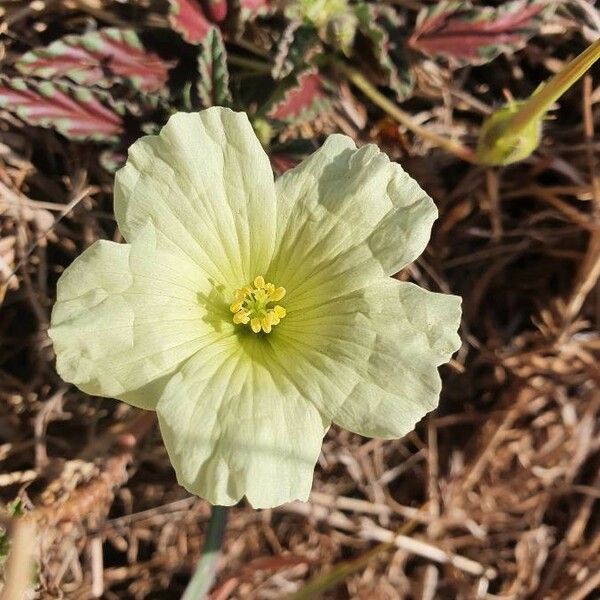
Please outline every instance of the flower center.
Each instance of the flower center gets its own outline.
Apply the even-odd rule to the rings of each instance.
[[[254,333],[264,332],[270,333],[273,326],[277,325],[286,315],[286,310],[278,304],[272,307],[268,306],[282,299],[286,293],[285,287],[276,287],[271,283],[265,283],[264,276],[257,276],[251,284],[235,290],[234,295],[234,300],[230,307],[233,317],[233,323],[238,324],[248,325]]]

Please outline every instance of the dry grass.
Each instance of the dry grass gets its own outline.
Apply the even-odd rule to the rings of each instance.
[[[341,564],[347,567],[382,542],[392,543],[322,595],[326,598],[385,599],[591,600],[600,597],[600,419],[600,293],[600,184],[596,166],[599,91],[589,77],[566,95],[554,120],[546,124],[544,145],[534,158],[506,169],[488,170],[459,161],[396,129],[358,94],[345,87],[335,116],[300,133],[307,136],[338,128],[353,134],[359,142],[374,141],[403,163],[437,201],[441,214],[427,253],[399,276],[434,290],[451,291],[464,297],[463,347],[443,373],[444,391],[439,409],[401,441],[368,440],[335,428],[328,433],[319,462],[311,501],[258,512],[242,505],[231,511],[219,579],[210,599],[279,599],[296,592],[308,580]],[[171,599],[179,597],[198,556],[210,507],[179,489],[152,418],[114,401],[87,397],[58,379],[46,330],[58,275],[82,249],[98,238],[120,239],[111,212],[111,177],[99,167],[95,147],[61,141],[51,132],[29,128],[0,112],[0,270],[4,278],[0,325],[0,496],[6,503],[19,496],[30,519],[38,525],[39,598]],[[483,114],[508,85],[517,96],[524,86],[517,74],[558,65],[545,56],[565,56],[583,47],[574,24],[563,20],[557,33],[509,60],[502,58],[451,83],[449,73],[432,63],[420,73],[419,94],[406,108],[440,134],[473,136]]]

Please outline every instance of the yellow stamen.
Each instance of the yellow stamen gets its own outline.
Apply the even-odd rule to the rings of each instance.
[[[230,310],[232,313],[236,313],[240,311],[242,307],[243,303],[242,301],[237,301],[230,305]]]
[[[264,277],[259,275],[253,280],[253,284],[247,285],[235,290],[233,294],[233,301],[230,306],[230,310],[233,314],[233,322],[238,325],[249,325],[250,329],[255,333],[263,332],[267,334],[271,332],[273,327],[279,324],[286,315],[286,309],[280,305],[268,306],[273,302],[277,302],[285,296],[286,292],[285,288],[276,286],[272,283],[266,283]]]
[[[250,317],[249,317],[247,312],[243,310],[239,310],[233,317],[233,322],[236,324],[246,324],[250,321]]]
[[[273,292],[269,294],[272,301],[276,302],[280,300],[285,296],[286,292],[285,288],[281,287],[277,288],[273,291]]]
[[[262,330],[266,333],[270,333],[272,328],[272,320],[269,313],[261,320]]]

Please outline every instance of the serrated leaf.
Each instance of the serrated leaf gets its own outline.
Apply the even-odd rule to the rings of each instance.
[[[200,4],[195,0],[169,0],[170,9],[169,12],[169,22],[172,28],[180,34],[186,42],[196,45],[202,43],[213,26]]]
[[[297,76],[290,76],[280,84],[279,90],[274,94],[274,98],[266,114],[270,118],[290,124],[296,125],[310,120],[331,107],[332,103],[325,91],[323,78],[315,68],[303,72]]]
[[[299,22],[291,22],[284,31],[278,45],[274,65],[272,71],[272,75],[274,79],[282,79],[300,67],[310,64],[312,58],[321,48],[321,43],[316,31],[311,25],[303,25]]]
[[[269,0],[239,0],[238,5],[239,3],[240,12],[243,20],[248,20],[259,15],[266,14],[270,8],[270,4]]]
[[[208,16],[214,23],[220,23],[225,20],[228,12],[228,4],[227,0],[206,0],[203,5]]]
[[[123,129],[121,117],[112,109],[100,101],[100,97],[110,103],[110,97],[104,92],[93,92],[86,88],[61,82],[36,82],[14,77],[12,80],[0,80],[0,107],[15,114],[29,125],[55,129],[70,139],[79,140],[89,139],[99,141],[114,140]]]
[[[553,6],[540,0],[514,0],[500,4],[499,8],[488,6],[473,6],[470,2],[460,1],[442,2],[432,8],[423,10],[418,18],[416,28],[409,41],[410,47],[431,56],[441,56],[452,59],[460,64],[483,64],[490,61],[502,52],[510,53],[523,47],[531,36],[537,33],[541,21]]]
[[[229,76],[226,51],[220,31],[214,26],[203,40],[198,59],[199,78],[197,84],[198,95],[204,107],[217,106],[226,106],[232,102],[231,93],[229,87]]]
[[[35,49],[25,54],[14,64],[22,74],[47,79],[57,78],[64,76],[81,85],[97,85],[103,87],[109,87],[119,80],[130,82],[138,91],[151,92],[164,88],[168,77],[168,70],[177,63],[164,61],[158,55],[146,51],[135,31],[115,28],[107,28],[80,35],[68,35],[44,47]]]
[[[398,102],[406,99],[412,91],[414,83],[411,69],[403,47],[398,43],[401,24],[395,12],[390,7],[361,3],[356,8],[360,31],[370,42],[370,49],[382,73],[385,85],[394,91]]]

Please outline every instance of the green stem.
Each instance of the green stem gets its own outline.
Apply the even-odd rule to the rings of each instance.
[[[260,60],[234,55],[229,52],[227,59],[230,64],[236,66],[240,67],[260,73],[270,74],[272,68],[270,64]]]
[[[541,119],[553,103],[581,77],[600,57],[600,38],[592,44],[583,52],[575,58],[562,70],[548,81],[540,90],[536,92],[526,101],[522,105],[512,118],[503,134],[504,137],[518,136],[534,119]]]
[[[203,549],[195,571],[181,599],[182,600],[201,600],[206,597],[212,586],[216,577],[217,571],[217,564],[221,554],[221,548],[225,531],[227,519],[227,507],[217,506],[213,506],[212,511],[207,527]]]
[[[329,62],[374,103],[394,119],[419,136],[439,147],[470,163],[477,163],[473,152],[465,146],[446,137],[438,135],[415,123],[410,114],[405,112],[376,89],[359,71],[345,63],[332,57]]]

